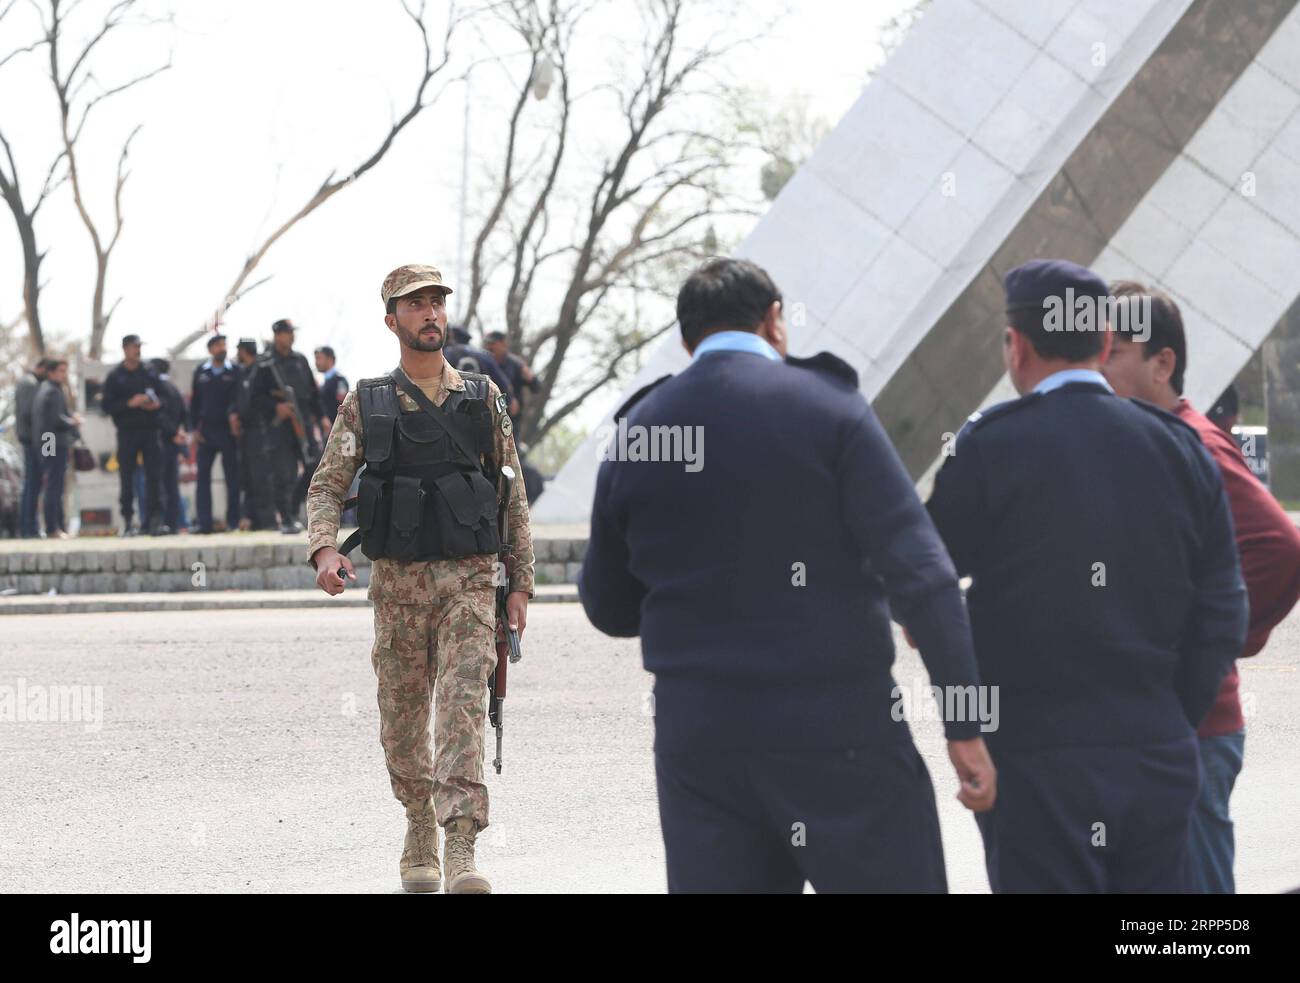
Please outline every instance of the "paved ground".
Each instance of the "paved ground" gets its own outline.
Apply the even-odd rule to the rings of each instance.
[[[405,820],[388,787],[377,736],[369,611],[343,607],[328,609],[12,616],[0,618],[0,686],[76,685],[102,687],[102,716],[83,711],[90,721],[0,723],[0,757],[5,761],[6,793],[0,801],[0,883],[9,891],[393,892]],[[550,604],[535,608],[507,703],[506,773],[488,777],[493,796],[492,826],[481,837],[480,862],[500,892],[663,891],[664,880],[650,756],[652,721],[643,711],[651,680],[641,669],[637,642],[607,640],[590,628],[577,604]],[[1300,722],[1300,617],[1292,617],[1262,656],[1243,666],[1243,691],[1258,703],[1248,737],[1246,767],[1234,799],[1240,846],[1238,874],[1242,891],[1275,891],[1300,884],[1300,787],[1296,767]],[[957,803],[937,722],[920,721],[914,728],[936,783],[951,888],[961,893],[988,890],[975,824]],[[894,672],[904,686],[923,673],[909,651]]]

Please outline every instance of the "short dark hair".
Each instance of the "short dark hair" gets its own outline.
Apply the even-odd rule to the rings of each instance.
[[[507,341],[507,335],[503,331],[495,330],[485,334],[484,338],[485,344],[490,343]]]
[[[1165,348],[1170,348],[1175,354],[1175,367],[1169,383],[1176,393],[1182,396],[1184,389],[1184,378],[1187,362],[1185,330],[1178,305],[1167,295],[1135,281],[1117,281],[1109,287],[1118,303],[1130,305],[1130,315],[1128,319],[1128,332],[1131,333],[1133,325],[1142,323],[1144,331],[1149,328],[1149,336],[1144,341],[1134,338],[1127,339],[1143,345],[1143,359],[1149,359]],[[1137,320],[1138,306],[1144,300],[1148,300],[1150,305],[1149,324]]]
[[[676,312],[683,340],[692,350],[706,334],[717,329],[756,331],[773,303],[782,301],[782,295],[766,272],[755,263],[742,259],[718,258],[707,261],[690,274],[678,293]]]
[[[46,370],[47,374],[56,370],[60,367],[68,365],[67,359],[50,358],[45,360],[46,364]]]
[[[386,303],[386,313],[389,315],[396,315],[396,305],[399,298],[395,297],[390,297]]]
[[[1093,324],[1090,330],[1047,330],[1046,309],[1029,307],[1007,312],[1008,325],[1025,337],[1039,356],[1046,359],[1059,359],[1073,363],[1085,362],[1099,356],[1103,348],[1105,337],[1104,325]],[[1066,317],[1074,317],[1073,312],[1067,312]]]
[[[41,357],[36,361],[33,371],[38,373],[48,371],[49,365],[51,361],[48,357]]]
[[[315,349],[315,354],[322,354],[333,360],[337,360],[334,350],[331,346],[325,345],[326,346],[321,346]]]

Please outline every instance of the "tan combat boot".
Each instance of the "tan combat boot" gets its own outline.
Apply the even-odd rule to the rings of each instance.
[[[441,875],[438,855],[436,816],[431,799],[417,807],[407,806],[408,828],[400,863],[401,884],[405,891],[417,893],[433,893],[439,890]]]
[[[443,888],[446,894],[491,894],[491,885],[487,878],[475,868],[474,853],[474,844],[477,830],[474,821],[467,817],[459,817],[447,823],[444,832],[444,864],[445,872]]]

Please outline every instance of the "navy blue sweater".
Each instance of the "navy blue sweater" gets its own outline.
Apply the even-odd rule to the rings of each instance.
[[[994,748],[1032,748],[1077,745],[1137,746],[1190,737],[1215,698],[1220,680],[1244,643],[1249,609],[1230,514],[1219,472],[1192,428],[1150,405],[1116,397],[1099,385],[1073,382],[1044,395],[1031,395],[994,409],[963,430],[937,478],[929,509],[961,573],[973,577],[967,596],[982,681],[999,687],[1000,728],[987,736]]]
[[[628,414],[627,425],[702,427],[702,468],[690,472],[682,462],[607,460],[600,467],[580,590],[586,612],[595,627],[612,636],[641,636],[644,664],[655,676],[656,748],[661,751],[723,749],[828,749],[858,747],[910,737],[905,722],[896,719],[890,610],[913,633],[935,686],[976,684],[971,636],[953,565],[892,446],[846,365],[827,354],[805,362],[776,362],[745,352],[710,353],[645,396]],[[947,722],[949,738],[975,736],[977,722]]]

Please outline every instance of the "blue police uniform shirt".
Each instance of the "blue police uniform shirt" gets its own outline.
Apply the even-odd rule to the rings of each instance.
[[[754,332],[728,330],[709,335],[697,346],[693,354],[692,362],[698,361],[703,355],[720,351],[742,351],[760,355],[770,360],[782,361],[780,354],[767,342]]]
[[[230,368],[230,363],[228,360],[223,362],[219,365],[214,363],[210,357],[199,367],[199,371],[209,371],[214,374],[218,375],[226,371]]]
[[[928,508],[960,575],[973,578],[966,595],[981,678],[1000,691],[999,729],[986,735],[990,747],[1138,746],[1188,738],[1211,705],[1228,662],[1241,650],[1246,610],[1230,515],[1220,478],[1194,431],[1159,409],[1114,395],[1099,372],[1071,369],[1051,374],[1023,397],[993,408],[967,427],[936,477]],[[1110,573],[1111,586],[1101,591],[1097,563]]]

